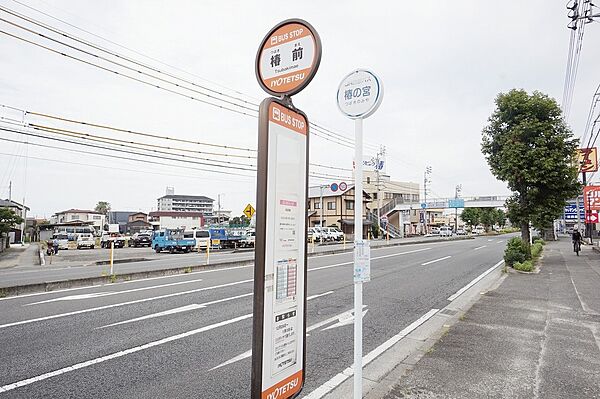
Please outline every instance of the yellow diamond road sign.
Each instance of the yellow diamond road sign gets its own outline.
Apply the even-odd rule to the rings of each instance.
[[[243,211],[246,216],[250,219],[251,219],[255,212],[255,210],[251,204],[248,204]]]

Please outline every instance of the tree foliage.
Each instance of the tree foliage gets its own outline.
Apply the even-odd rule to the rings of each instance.
[[[242,216],[237,216],[230,219],[229,224],[231,227],[236,226],[249,226],[251,220],[244,215],[240,215]]]
[[[23,223],[23,218],[19,216],[12,210],[8,208],[0,208],[0,235],[3,235],[7,233],[16,225]]]
[[[111,209],[111,205],[109,202],[103,201],[99,201],[95,207],[94,210],[105,215],[109,214],[108,213]]]
[[[506,221],[506,216],[503,210],[493,208],[465,208],[461,215],[461,219],[466,223],[471,226],[483,225],[487,232],[492,226],[497,225],[501,227],[505,225]]]
[[[561,110],[555,100],[537,91],[529,95],[526,91],[514,89],[507,93],[500,93],[495,100],[496,108],[483,129],[482,150],[493,174],[499,179],[506,182],[513,195],[507,200],[508,218],[515,224],[521,226],[522,238],[525,242],[529,242],[529,222],[538,229],[543,230],[551,227],[553,222],[563,211],[566,200],[576,196],[580,188],[577,178],[578,171],[573,157],[579,144],[562,118]]]

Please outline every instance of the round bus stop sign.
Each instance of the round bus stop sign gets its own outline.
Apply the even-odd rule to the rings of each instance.
[[[350,73],[343,79],[338,88],[337,97],[337,103],[341,112],[352,119],[366,118],[374,113],[381,103],[383,96],[383,87],[381,81],[373,72],[363,69],[359,69]]]
[[[257,53],[255,69],[258,82],[263,89],[268,93],[275,96],[292,95],[296,94],[305,88],[310,82],[316,73],[320,63],[322,51],[320,37],[309,23],[300,19],[290,19],[280,23],[270,30],[262,41]]]

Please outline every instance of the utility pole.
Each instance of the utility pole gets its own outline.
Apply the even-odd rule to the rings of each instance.
[[[455,200],[458,199],[459,195],[462,189],[462,185],[458,184],[460,185],[456,185],[455,190]],[[455,234],[457,231],[458,227],[458,219],[457,212],[458,208],[455,208]]]
[[[380,146],[380,150],[377,154],[375,169],[376,173],[377,183],[377,225],[381,227],[381,216],[382,218],[381,212],[382,202],[380,186],[380,166],[384,159],[380,159],[385,156],[385,146]]]
[[[9,201],[12,201],[12,181],[9,181]]]
[[[424,174],[424,203],[427,204],[427,183],[431,183],[429,176],[432,172],[432,167],[430,166],[426,166]],[[426,235],[427,233],[427,228],[428,230],[427,221],[427,207],[425,207],[424,210],[424,231]]]

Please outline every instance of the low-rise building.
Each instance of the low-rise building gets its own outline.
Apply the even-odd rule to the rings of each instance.
[[[323,219],[323,226],[336,226],[351,237],[354,235],[354,224],[355,194],[354,185],[350,185],[347,190],[343,191],[342,190],[332,191],[330,186],[319,186],[309,187],[307,208],[308,212],[308,227],[320,226],[322,213]],[[366,217],[370,210],[367,205],[371,200],[371,196],[363,190],[363,198],[362,202],[363,210],[363,233],[365,237],[368,227],[373,223]],[[321,196],[323,199],[323,212],[321,213]]]
[[[16,243],[14,242],[20,243],[22,239],[23,233],[26,227],[26,214],[30,209],[26,206],[11,200],[0,200],[0,208],[6,208],[12,210],[15,214],[23,219],[23,222],[20,224],[14,225],[8,234],[8,242],[11,244]]]
[[[208,197],[199,195],[183,195],[167,194],[157,199],[158,211],[196,212],[200,212],[207,218],[213,216],[213,208],[214,200]]]
[[[166,228],[171,229],[184,229],[184,230],[202,227],[204,226],[204,217],[202,212],[165,211],[155,211],[149,213],[149,223],[156,229],[162,229]]]
[[[65,211],[59,212],[53,215],[50,221],[51,224],[66,224],[76,222],[91,222],[91,224],[98,233],[103,230],[106,223],[106,216],[102,213],[90,210],[78,209],[70,209]]]

